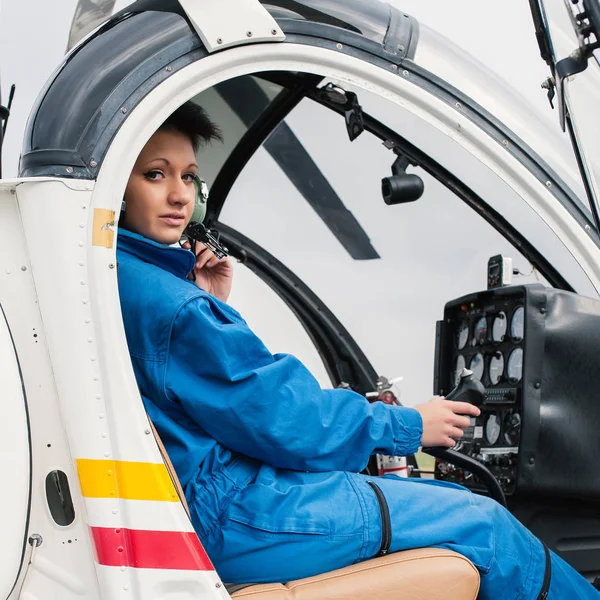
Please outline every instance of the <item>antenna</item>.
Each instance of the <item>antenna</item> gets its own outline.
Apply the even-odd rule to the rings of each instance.
[[[10,89],[8,103],[6,107],[0,104],[0,180],[2,177],[2,148],[8,120],[15,92],[16,86],[13,84]],[[0,96],[0,102],[1,100],[1,94]]]

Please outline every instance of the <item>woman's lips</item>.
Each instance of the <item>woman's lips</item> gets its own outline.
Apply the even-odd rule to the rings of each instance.
[[[184,217],[166,216],[161,216],[160,219],[166,224],[172,227],[177,227],[181,226],[184,222]]]

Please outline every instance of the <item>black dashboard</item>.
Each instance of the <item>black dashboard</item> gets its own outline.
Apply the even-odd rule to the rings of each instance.
[[[534,284],[493,289],[468,295],[449,302],[445,306],[443,320],[437,323],[434,394],[446,395],[455,387],[464,368],[470,369],[485,387],[480,416],[473,420],[455,449],[488,467],[500,483],[506,495],[535,493],[586,498],[600,498],[600,471],[595,458],[600,451],[600,302],[574,294]],[[439,458],[434,469],[436,478],[460,483],[475,490],[484,487],[473,475]]]

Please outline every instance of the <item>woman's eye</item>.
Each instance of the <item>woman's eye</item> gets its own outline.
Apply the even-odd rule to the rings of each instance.
[[[187,182],[192,182],[195,180],[196,176],[196,175],[192,173],[188,173],[184,175],[183,174],[183,179]]]
[[[147,179],[154,181],[159,180],[163,175],[161,171],[156,170],[152,170],[145,173],[144,172],[144,177]]]

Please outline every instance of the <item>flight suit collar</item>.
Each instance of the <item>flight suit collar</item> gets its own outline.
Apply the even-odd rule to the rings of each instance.
[[[187,279],[195,264],[195,258],[192,252],[186,249],[175,246],[166,246],[137,234],[127,230],[120,228],[118,233],[117,244],[118,249],[136,257],[145,262],[150,263],[161,268],[182,279]]]

